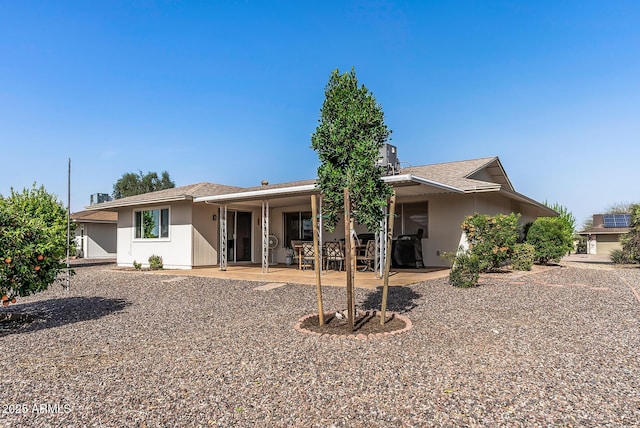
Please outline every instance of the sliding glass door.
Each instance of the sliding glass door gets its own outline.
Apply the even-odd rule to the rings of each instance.
[[[251,261],[252,235],[252,213],[243,211],[228,211],[227,216],[227,262],[242,262]]]

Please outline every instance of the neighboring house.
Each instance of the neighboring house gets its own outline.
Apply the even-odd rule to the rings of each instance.
[[[77,256],[89,259],[97,259],[116,258],[117,248],[117,244],[116,240],[117,232],[118,212],[98,210],[86,210],[75,213],[72,213],[70,217],[73,222],[77,224],[75,236],[77,251]]]
[[[587,254],[610,255],[613,250],[622,248],[619,238],[630,230],[630,214],[594,214],[591,228],[578,232],[579,235],[584,236],[587,240]]]
[[[246,188],[207,183],[201,183],[114,200],[86,208],[118,212],[117,260],[118,266],[132,266],[134,261],[147,265],[149,256],[160,255],[166,268],[190,269],[194,267],[219,265],[222,269],[229,263],[261,263],[267,270],[270,261],[285,263],[286,248],[291,246],[291,240],[312,240],[311,217],[311,196],[320,194],[313,180],[268,185],[265,180],[261,186]],[[461,224],[466,216],[476,213],[494,215],[500,213],[520,212],[522,225],[540,216],[556,216],[556,212],[542,204],[515,191],[497,156],[480,159],[404,168],[382,178],[395,189],[397,196],[394,236],[417,234],[422,229],[421,240],[423,263],[428,266],[448,266],[441,254],[456,250],[461,238]],[[339,222],[333,234],[323,231],[321,239],[325,242],[344,238],[343,222]],[[358,226],[356,231],[359,235],[376,233]]]

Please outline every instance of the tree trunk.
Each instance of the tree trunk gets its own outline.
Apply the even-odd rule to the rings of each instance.
[[[317,200],[316,195],[311,195],[312,219],[313,234],[314,256],[315,257],[314,264],[314,268],[316,280],[317,303],[318,307],[319,324],[324,325],[324,318],[322,297],[320,264],[323,260],[319,256],[319,246],[318,227],[317,204]]]
[[[344,188],[344,217],[345,239],[345,261],[344,261],[346,273],[347,304],[348,320],[348,328],[351,333],[354,329],[354,313],[353,288],[351,258],[351,244],[350,229],[351,207],[348,188]]]
[[[394,190],[390,200],[390,204],[388,224],[387,230],[386,251],[383,287],[380,321],[381,325],[384,325],[386,318],[386,314],[388,291],[389,274],[392,255],[391,253],[392,249],[392,243],[395,213],[396,194]]]

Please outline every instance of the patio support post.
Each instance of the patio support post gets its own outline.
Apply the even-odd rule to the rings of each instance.
[[[219,269],[222,271],[226,271],[227,265],[227,206],[226,204],[220,207],[219,223],[220,231],[219,261]]]
[[[319,247],[320,249],[324,248],[323,245],[323,234],[322,205],[323,203],[322,198],[322,194],[317,197],[319,198],[318,211],[318,229],[319,243]],[[321,274],[323,269],[322,266],[322,261],[320,264],[320,268]]]
[[[314,258],[314,267],[316,282],[317,302],[318,308],[319,324],[324,325],[324,319],[321,284],[321,270],[322,258],[319,252],[319,241],[318,220],[317,199],[316,195],[311,195],[312,220],[313,234]]]
[[[389,273],[391,262],[391,251],[393,234],[394,220],[395,214],[396,194],[394,190],[390,199],[390,205],[388,223],[387,231],[385,264],[382,299],[380,322],[383,326],[386,320],[386,314],[388,291]]]
[[[380,223],[380,227],[376,234],[377,245],[376,246],[375,264],[376,278],[382,278],[384,274],[384,271],[386,252],[385,253],[386,247],[387,227],[388,215],[387,217],[388,210],[386,206],[382,209],[384,216]]]
[[[344,188],[344,217],[345,239],[345,260],[346,278],[347,300],[348,322],[348,328],[351,333],[354,329],[354,315],[353,282],[351,256],[351,221],[350,223],[351,214],[350,209],[351,207],[348,188]]]
[[[262,273],[268,273],[269,263],[268,257],[269,255],[269,247],[268,243],[269,239],[269,203],[267,200],[263,200],[262,203],[261,217],[262,233]]]

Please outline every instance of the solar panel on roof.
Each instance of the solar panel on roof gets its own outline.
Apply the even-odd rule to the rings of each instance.
[[[630,227],[630,214],[604,214],[604,228],[613,228]]]

